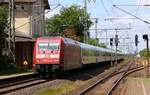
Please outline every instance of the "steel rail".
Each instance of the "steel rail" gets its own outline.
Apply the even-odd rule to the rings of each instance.
[[[130,71],[138,69],[136,68],[141,69],[142,67],[143,66],[133,67],[135,68],[130,68],[130,67],[132,64],[128,66],[127,70],[119,71],[121,72],[112,71],[111,73],[107,74],[106,75],[106,76],[100,79],[91,85],[86,88],[85,88],[81,91],[79,91],[77,95],[84,95],[88,92],[99,84],[108,79],[112,78],[112,77],[117,75],[121,73],[125,73],[126,71]],[[110,95],[110,94],[109,93],[109,95]]]
[[[48,80],[43,80],[38,82],[27,84],[22,85],[20,84],[14,85],[9,87],[11,88],[9,89],[8,90],[9,86],[8,88],[6,87],[7,88],[3,88],[4,90],[5,91],[0,91],[0,95],[7,94],[11,92],[12,92],[22,89],[34,86],[40,84],[48,82],[53,80],[54,79],[50,79]],[[19,86],[17,85],[21,85],[20,87],[16,87],[14,86]],[[12,88],[13,87],[15,88]],[[5,90],[5,89],[6,89],[7,90]]]
[[[37,77],[35,75],[37,74],[33,73],[30,73],[32,74],[27,74],[23,75],[25,74],[21,75],[18,75],[10,77],[1,78],[0,81],[0,89],[1,87],[1,86],[6,84],[11,83],[15,81],[15,82],[20,81],[26,80],[29,79]]]
[[[136,68],[129,71],[123,74],[115,83],[107,93],[106,95],[112,95],[112,93],[119,84],[123,78],[124,78],[130,74],[135,72],[138,71],[145,69],[145,67],[138,67],[140,68]]]

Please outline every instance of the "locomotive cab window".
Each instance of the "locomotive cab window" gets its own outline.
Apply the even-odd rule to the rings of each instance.
[[[38,50],[41,51],[42,50],[43,51],[48,50],[48,43],[39,43],[38,46]]]
[[[38,50],[40,51],[53,50],[59,50],[59,43],[44,43],[42,42],[38,44]]]
[[[49,43],[49,50],[59,50],[59,43]]]

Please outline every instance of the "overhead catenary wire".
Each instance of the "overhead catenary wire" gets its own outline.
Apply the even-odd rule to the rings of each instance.
[[[105,11],[109,17],[110,16],[108,9],[106,7],[104,3],[103,0],[100,0],[100,1]],[[110,21],[114,26],[119,27],[113,21]],[[112,1],[112,2],[114,2]],[[115,4],[113,3],[113,4]]]
[[[104,4],[103,0],[100,0],[101,3],[105,10],[109,17],[109,15],[110,15],[105,5]]]
[[[141,6],[145,7],[150,6],[150,4],[144,4],[132,5],[127,4],[129,5],[118,5],[117,3],[117,6],[134,6],[132,7],[136,6],[140,6],[143,7]],[[114,3],[114,5],[115,5],[115,4]]]
[[[112,23],[114,21],[112,20],[121,19],[136,19],[134,18],[118,18],[114,19],[109,19]],[[109,1],[113,4],[111,5],[115,5],[114,1],[112,0]],[[107,20],[108,20],[108,19],[104,19]],[[117,12],[117,14],[118,14],[118,13]],[[116,14],[115,13],[115,15],[116,15]],[[116,24],[116,26],[117,26],[117,25]]]
[[[123,9],[118,7],[115,5],[113,5],[114,7],[127,14],[134,17],[143,22],[147,24],[150,24],[150,22],[147,21],[143,19],[132,14]]]
[[[138,3],[137,9],[135,13],[135,15],[137,15],[140,9],[140,5],[142,1],[143,0],[139,0],[139,5]],[[135,20],[134,18],[132,24],[134,24]]]
[[[109,17],[110,15],[106,7],[103,2],[103,0],[100,0],[101,3],[105,10],[108,15]],[[112,30],[115,30],[117,36],[117,34],[118,30],[117,30],[118,26],[111,20],[109,21],[117,27],[117,28]],[[119,46],[116,46],[116,50],[117,52],[117,47]],[[107,36],[107,31],[106,33],[106,38]],[[115,57],[117,57],[116,54]],[[114,5],[113,1],[112,2]],[[107,38],[106,41],[107,43]],[[117,64],[117,61],[116,62]]]

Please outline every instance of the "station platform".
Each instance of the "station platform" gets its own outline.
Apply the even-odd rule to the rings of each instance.
[[[119,95],[150,95],[150,89],[149,91],[150,87],[150,78],[127,78],[127,81],[125,87],[123,89],[122,93]]]
[[[124,87],[123,87],[121,92],[120,95],[150,95],[150,89],[149,91],[150,87],[150,75],[148,76],[146,75],[150,74],[150,66],[148,71],[148,69],[144,69],[136,72],[128,76],[125,80]],[[138,59],[136,63],[140,65],[142,64],[143,66],[147,66],[147,60],[143,59]]]
[[[17,77],[30,75],[34,74],[34,72],[26,72],[28,73],[24,73],[16,74],[6,75],[0,76],[0,80],[12,78]]]

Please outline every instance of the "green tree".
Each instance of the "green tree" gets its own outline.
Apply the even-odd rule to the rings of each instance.
[[[101,43],[100,42],[99,47],[106,48],[108,47],[103,43]]]
[[[150,57],[150,49],[148,53],[147,50],[147,49],[144,49],[139,52],[139,53],[141,57]]]
[[[7,22],[7,18],[9,18],[7,16],[8,10],[4,7],[1,6],[0,9],[0,58],[2,53],[2,48],[4,47],[5,37],[6,36],[4,32],[4,30],[6,26]]]
[[[100,47],[104,48],[108,48],[107,47],[104,43],[99,43],[98,40],[91,38],[88,39],[88,44],[89,44]]]
[[[63,29],[64,31],[67,27],[71,27],[70,26],[74,28],[75,32],[76,35],[80,37],[80,41],[83,41],[84,31],[84,24],[86,20],[85,19],[86,16],[87,18],[86,17],[87,21],[87,28],[88,30],[91,25],[92,25],[92,21],[90,20],[90,16],[87,12],[85,17],[84,13],[84,9],[79,7],[75,5],[73,5],[67,8],[61,9],[60,14],[57,14],[52,17],[53,18],[47,19],[46,24],[47,29],[50,34],[53,33],[58,33],[62,35],[63,33]]]

